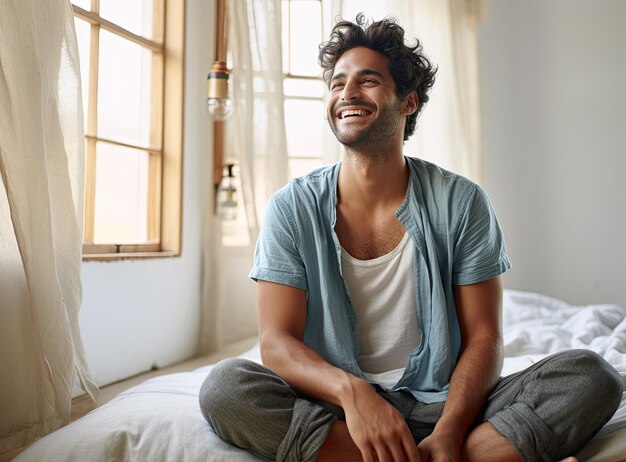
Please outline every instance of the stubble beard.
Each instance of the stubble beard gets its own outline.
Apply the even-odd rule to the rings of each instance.
[[[387,144],[400,128],[402,116],[400,114],[402,103],[403,102],[399,101],[391,107],[385,107],[378,113],[378,117],[367,126],[362,128],[349,128],[341,130],[337,127],[335,119],[329,116],[328,118],[330,127],[337,139],[346,148],[346,152],[361,156],[365,156],[371,160],[384,160],[388,154]]]

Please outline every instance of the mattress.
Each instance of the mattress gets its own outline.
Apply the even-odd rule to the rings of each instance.
[[[258,461],[262,459],[222,442],[203,418],[198,405],[198,392],[202,382],[212,365],[208,365],[192,371],[159,376],[127,390],[87,415],[39,440],[16,458],[15,462],[46,461],[84,462],[137,460],[155,462],[184,461]],[[586,348],[598,352],[615,367],[626,381],[626,310],[616,305],[571,306],[562,301],[539,294],[506,290],[504,298],[504,313],[503,322],[505,345],[504,375],[520,370],[552,353],[574,348]],[[577,455],[580,461],[601,462],[626,461],[626,393],[616,414]],[[255,361],[260,361],[258,345],[240,356]]]

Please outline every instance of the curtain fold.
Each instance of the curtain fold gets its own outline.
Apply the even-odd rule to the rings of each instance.
[[[234,340],[256,334],[256,311],[254,303],[254,286],[247,277],[252,263],[253,253],[264,208],[272,193],[288,182],[287,146],[285,133],[281,31],[281,0],[233,0],[227,2],[228,40],[232,56],[232,74],[231,81],[233,113],[225,125],[225,158],[238,163],[240,175],[240,198],[243,202],[248,239],[238,245],[225,246],[222,240],[222,224],[216,216],[208,217],[205,234],[203,331],[201,337],[201,350],[206,353]]]
[[[82,298],[80,274],[83,216],[84,140],[78,56],[72,8],[67,0],[3,0],[0,5],[0,222],[0,352],[2,375],[0,382],[0,453],[19,447],[69,422],[73,383],[76,373],[83,388],[95,400],[97,388],[88,370],[78,324],[78,314]]]

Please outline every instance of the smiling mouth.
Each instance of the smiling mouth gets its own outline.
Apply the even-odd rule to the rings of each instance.
[[[338,116],[339,119],[345,119],[351,117],[360,117],[369,115],[371,112],[362,109],[358,109],[356,110],[345,110],[340,112]]]

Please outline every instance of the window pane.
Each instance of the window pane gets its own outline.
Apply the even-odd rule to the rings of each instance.
[[[324,118],[325,105],[320,101],[314,101],[291,99],[285,100],[285,122],[287,138],[288,155],[291,157],[320,157],[323,150],[322,142],[324,134],[324,127],[327,122]]]
[[[80,68],[81,78],[81,87],[85,129],[87,128],[88,101],[89,89],[89,77],[90,55],[90,32],[91,28],[90,24],[75,17],[75,26],[79,51]]]
[[[317,76],[320,75],[320,68],[317,62],[318,51],[318,47],[322,39],[321,22],[321,2],[316,0],[310,0],[308,1],[292,1],[290,14],[291,24],[290,63],[290,72],[295,75]]]
[[[72,0],[71,3],[85,10],[90,11],[91,5],[91,0]]]
[[[290,178],[296,178],[305,175],[310,172],[317,168],[322,167],[323,163],[322,163],[321,159],[301,159],[293,158],[289,160],[289,172]]]
[[[153,32],[153,13],[155,0],[100,0],[100,16],[134,33],[148,38],[152,38]]]
[[[141,46],[101,29],[100,39],[99,83],[98,90],[98,136],[100,137],[142,146],[149,147],[149,141],[151,114],[150,115],[152,87],[152,52]]]
[[[98,142],[96,148],[96,176],[94,242],[98,244],[114,243],[119,244],[125,244],[146,243],[148,234],[147,226],[148,218],[148,177],[149,153],[145,151],[123,147],[102,142]]]
[[[286,96],[298,96],[322,98],[324,93],[324,84],[322,80],[297,79],[287,78],[284,81],[284,92]]]

